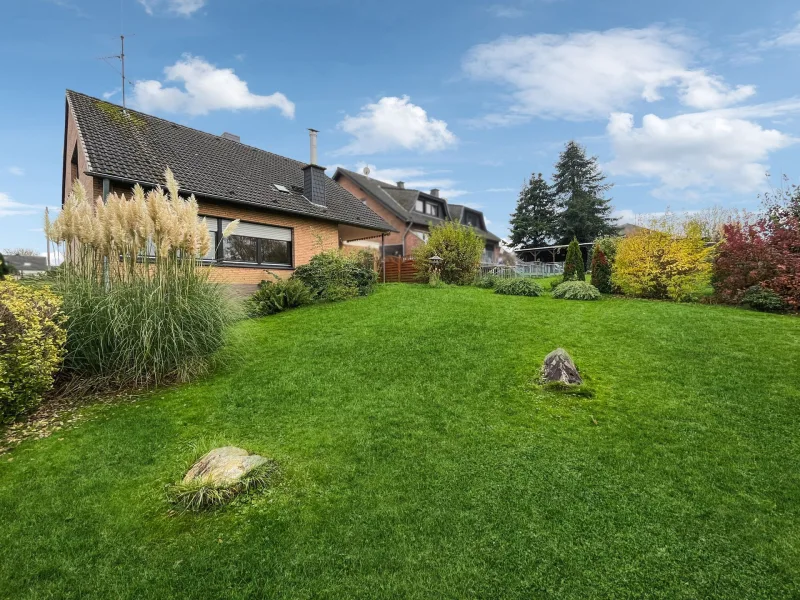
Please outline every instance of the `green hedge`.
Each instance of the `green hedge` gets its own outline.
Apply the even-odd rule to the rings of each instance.
[[[533,297],[542,295],[543,291],[542,287],[534,281],[528,278],[513,278],[511,279],[503,279],[498,281],[495,287],[495,293],[506,295],[528,296]]]

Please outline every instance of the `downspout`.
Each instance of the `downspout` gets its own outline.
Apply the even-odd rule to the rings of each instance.
[[[406,256],[406,236],[414,222],[410,221],[409,221],[408,225],[403,234],[402,241],[402,253],[404,259]]]
[[[385,233],[381,233],[381,261],[382,271],[383,283],[386,284],[385,261]]]

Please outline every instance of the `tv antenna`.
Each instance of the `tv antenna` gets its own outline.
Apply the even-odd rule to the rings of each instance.
[[[126,83],[130,83],[125,76],[125,40],[126,36],[124,34],[120,34],[120,39],[121,49],[120,54],[102,57],[98,57],[105,62],[121,75],[122,87],[121,86],[122,98],[123,111],[126,109]],[[116,59],[120,61],[121,65],[121,71],[117,70],[112,64],[107,61],[110,59]],[[132,34],[129,38],[136,34]]]

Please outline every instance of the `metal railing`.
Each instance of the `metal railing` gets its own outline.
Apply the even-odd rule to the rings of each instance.
[[[527,277],[546,277],[556,275],[563,274],[564,263],[523,262],[519,262],[515,265],[482,264],[480,268],[480,276],[493,275],[502,278]]]

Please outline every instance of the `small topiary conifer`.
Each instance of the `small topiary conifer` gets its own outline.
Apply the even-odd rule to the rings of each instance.
[[[591,284],[595,286],[601,293],[612,293],[611,272],[611,267],[604,252],[599,246],[595,246],[593,253],[591,265]]]
[[[573,238],[568,247],[566,259],[564,267],[563,280],[567,281],[576,279],[580,281],[585,281],[585,269],[583,259],[577,238]]]

